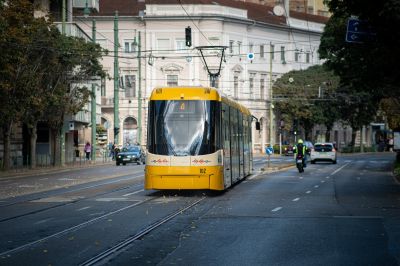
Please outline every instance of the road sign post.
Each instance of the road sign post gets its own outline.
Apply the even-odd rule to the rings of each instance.
[[[268,147],[265,149],[267,156],[268,154],[268,169],[270,166],[270,157],[272,153],[273,155],[273,147]]]

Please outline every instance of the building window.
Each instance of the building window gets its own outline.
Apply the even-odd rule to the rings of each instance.
[[[106,96],[106,79],[107,78],[103,77],[101,79],[101,96],[104,97]]]
[[[274,52],[275,48],[275,45],[270,45],[270,55],[272,60],[276,59],[275,58],[275,50]]]
[[[234,53],[233,46],[234,42],[235,41],[231,40],[229,42],[229,53],[232,54]]]
[[[178,75],[167,75],[167,86],[178,86]]]
[[[299,60],[299,53],[297,50],[295,53],[295,62],[298,62]]]
[[[265,94],[265,75],[262,75],[261,79],[260,80],[260,99],[263,100],[264,100]]]
[[[255,75],[257,74],[253,73],[250,73],[249,82],[249,98],[254,98],[254,83]]]
[[[157,39],[157,49],[161,51],[158,52],[163,53],[167,53],[170,48],[170,40],[168,39]]]
[[[281,52],[280,50],[281,57],[281,61],[284,62],[285,62],[285,47],[283,46],[281,46]]]
[[[249,52],[252,53],[253,53],[254,45],[253,44],[249,44]]]
[[[260,58],[264,58],[264,45],[260,45]]]
[[[134,75],[126,75],[124,76],[125,96],[127,98],[131,98],[136,97],[136,76]]]
[[[186,49],[186,44],[184,39],[176,39],[176,49],[178,53],[183,53],[187,51],[185,51]]]
[[[310,63],[310,54],[308,51],[306,54],[306,63]]]
[[[239,57],[241,53],[241,47],[242,43],[240,42],[238,42],[238,53]]]
[[[238,76],[234,76],[234,98],[238,98],[238,92],[239,82],[239,78]]]
[[[136,52],[136,45],[134,45],[134,40],[132,39],[130,40],[125,40],[124,43],[124,52],[127,53],[132,53]]]

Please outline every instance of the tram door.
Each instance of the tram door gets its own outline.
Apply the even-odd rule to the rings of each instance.
[[[230,113],[231,133],[231,149],[232,177],[232,182],[236,182],[240,178],[239,155],[239,141],[238,120],[238,111],[231,107]]]
[[[224,184],[225,188],[230,186],[232,184],[231,175],[231,168],[232,170],[231,161],[231,154],[230,156],[231,150],[230,146],[231,144],[230,139],[230,135],[229,108],[230,107],[223,103],[222,108],[222,136],[224,157],[224,163],[223,161],[224,169]]]

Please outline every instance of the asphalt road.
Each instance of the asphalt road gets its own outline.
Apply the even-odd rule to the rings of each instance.
[[[387,153],[340,156],[336,165],[325,163],[309,164],[302,175],[293,167],[270,173],[257,171],[265,166],[266,158],[254,158],[255,174],[223,193],[204,191],[143,191],[143,166],[132,165],[118,168],[110,165],[103,168],[70,171],[42,176],[6,179],[0,181],[1,186],[6,185],[13,189],[13,183],[28,186],[36,183],[45,186],[46,180],[63,179],[81,179],[80,183],[54,188],[54,182],[46,189],[32,193],[13,192],[14,197],[3,197],[0,203],[0,265],[110,265],[345,265],[398,265],[400,261],[400,185],[395,182],[391,173],[394,155]],[[286,165],[291,162],[291,158],[273,158],[275,165]]]

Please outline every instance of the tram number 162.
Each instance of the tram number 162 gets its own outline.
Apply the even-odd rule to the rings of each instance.
[[[200,168],[200,174],[206,174],[206,168]]]

